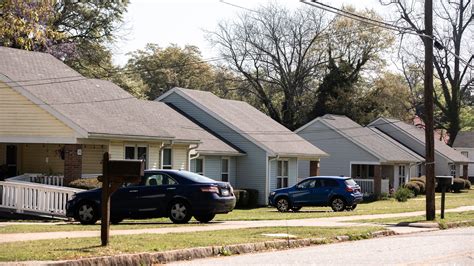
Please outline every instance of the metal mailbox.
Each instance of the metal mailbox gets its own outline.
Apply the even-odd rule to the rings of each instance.
[[[453,183],[453,177],[451,176],[436,176],[436,180],[440,188],[442,187],[446,187],[446,188],[452,185]]]

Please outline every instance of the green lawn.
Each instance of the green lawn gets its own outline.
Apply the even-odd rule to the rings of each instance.
[[[440,224],[442,228],[448,223],[465,222],[474,225],[474,211],[466,211],[468,212],[445,213],[445,218],[441,219],[440,215],[437,215],[435,221]],[[355,222],[383,224],[401,224],[422,222],[426,222],[426,215],[420,215],[422,216],[408,217],[387,218],[383,219],[371,219],[352,221],[350,222]]]
[[[382,230],[383,227],[371,226],[369,227],[341,228],[295,227],[285,228],[283,227],[243,229],[188,233],[181,233],[162,235],[154,234],[150,234],[119,236],[111,236],[109,247],[100,247],[100,238],[80,238],[49,240],[43,240],[23,242],[16,242],[0,244],[0,261],[50,260],[71,259],[128,253],[151,252],[155,252],[195,247],[218,246],[242,243],[251,243],[267,241],[275,238],[263,236],[264,233],[288,233],[294,235],[298,238],[326,238],[327,242],[331,242],[335,236],[344,235],[349,235],[351,239],[356,239],[367,238],[371,232]]]
[[[384,200],[360,204],[355,211],[345,212],[334,212],[328,207],[312,207],[304,208],[297,212],[280,213],[274,208],[266,207],[244,210],[240,209],[236,209],[229,213],[216,216],[215,221],[244,220],[276,220],[293,219],[314,218],[342,216],[394,213],[417,211],[421,211],[425,210],[425,201],[424,194],[413,199],[410,199],[406,202],[398,202],[394,199]],[[37,232],[67,231],[100,230],[100,225],[84,226],[77,224],[61,224],[57,225],[53,224],[35,225],[16,225],[0,226],[0,233]],[[125,220],[122,224],[110,226],[112,230],[123,229],[156,228],[165,227],[182,226],[172,224],[168,218],[157,218],[159,219],[136,220]],[[453,208],[461,206],[470,206],[474,205],[474,190],[470,190],[462,193],[448,193],[446,196],[446,208]],[[436,208],[440,209],[440,194],[437,192],[436,204]],[[202,226],[192,219],[189,225]]]

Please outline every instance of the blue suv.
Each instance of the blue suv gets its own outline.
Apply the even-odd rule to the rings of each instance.
[[[335,211],[354,210],[358,204],[363,200],[363,195],[361,192],[360,187],[351,177],[329,176],[317,176],[307,178],[292,187],[282,188],[271,192],[269,198],[269,204],[277,208],[281,212],[286,212],[290,210],[298,211],[305,206],[330,206]]]

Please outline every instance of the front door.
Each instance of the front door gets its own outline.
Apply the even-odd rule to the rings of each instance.
[[[17,145],[7,145],[6,148],[6,155],[7,173],[7,177],[10,177],[17,176]]]

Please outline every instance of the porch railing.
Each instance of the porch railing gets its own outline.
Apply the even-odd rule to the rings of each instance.
[[[79,189],[34,183],[26,182],[22,181],[18,182],[11,181],[0,181],[0,208],[10,209],[18,213],[40,214],[61,217],[66,217],[66,204],[73,194],[84,190]]]
[[[374,180],[372,179],[354,179],[354,180],[361,188],[361,192],[364,194],[373,194],[374,192]],[[384,193],[389,193],[389,180],[387,179],[382,179],[381,186],[381,192]]]
[[[37,173],[25,173],[25,174],[18,176],[7,178],[5,181],[29,182],[34,183],[49,185],[58,186],[64,186],[64,176],[58,175],[45,175]],[[94,178],[100,175],[101,174],[84,174],[83,173],[82,178]]]

